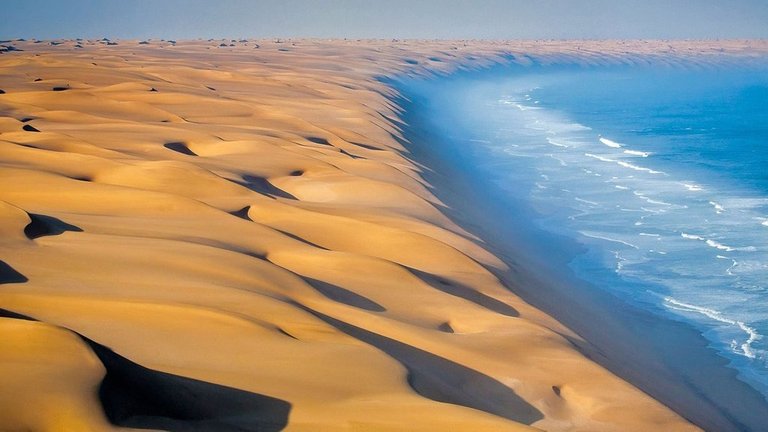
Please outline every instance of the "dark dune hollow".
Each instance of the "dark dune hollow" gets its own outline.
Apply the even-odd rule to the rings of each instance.
[[[374,312],[383,312],[387,310],[381,305],[361,295],[334,284],[307,277],[302,277],[305,281],[323,295],[335,301],[355,307]]]
[[[32,321],[37,321],[35,319],[25,315],[12,311],[5,309],[0,308],[0,318],[6,318],[23,320]]]
[[[77,232],[82,232],[83,230],[76,226],[67,223],[59,219],[49,216],[29,213],[31,221],[24,229],[25,234],[30,240],[44,236],[58,235],[68,231]]]
[[[342,149],[339,149],[339,152],[354,159],[362,159],[364,158],[350,153]]]
[[[484,308],[500,314],[512,317],[519,317],[519,312],[511,306],[496,299],[479,292],[473,289],[454,282],[444,280],[428,273],[411,268],[406,268],[413,274],[434,288],[448,294],[474,303]]]
[[[309,141],[317,144],[326,145],[331,145],[327,139],[319,137],[306,137],[305,139]]]
[[[292,199],[296,199],[296,197],[272,185],[266,178],[250,175],[243,175],[242,177],[243,181],[237,183],[261,194],[273,197],[278,197]]]
[[[248,206],[236,211],[230,212],[230,214],[245,220],[252,221],[252,220],[248,215],[249,209],[250,211],[250,206]]]
[[[21,128],[25,131],[32,132],[40,132],[39,130],[31,125],[27,124],[26,124]]]
[[[268,396],[149,369],[124,358],[106,347],[78,334],[81,339],[92,349],[107,371],[99,389],[99,397],[106,415],[110,422],[118,426],[142,429],[165,430],[171,432],[276,432],[285,428],[291,409],[290,402]],[[0,308],[0,317],[36,321],[35,318]]]
[[[187,155],[194,156],[199,156],[191,150],[185,143],[181,142],[171,142],[164,144],[164,147],[173,151]]]
[[[370,150],[381,150],[383,149],[374,146],[363,143],[357,142],[350,142],[351,144]]]
[[[101,345],[85,339],[108,370],[99,391],[99,396],[107,416],[112,423],[120,426],[147,429],[160,429],[172,432],[225,432],[246,431],[269,432],[280,431],[287,425],[291,404],[281,399],[153,370],[134,363]]]
[[[312,242],[304,238],[290,232],[282,230],[276,228],[272,228],[278,232],[286,236],[318,249],[325,250],[331,250],[318,244]]]
[[[446,333],[455,333],[455,332],[452,326],[448,322],[444,322],[446,323],[443,323],[438,326],[438,330],[439,330]]]
[[[397,360],[408,369],[408,382],[415,391],[424,397],[435,401],[463,406],[479,410],[514,421],[529,425],[543,418],[543,414],[519,396],[511,389],[495,379],[482,373],[450,360],[417,348],[338,320],[299,304],[300,307],[341,331],[355,338],[371,345]]]
[[[28,282],[28,278],[14,269],[4,261],[0,260],[0,284],[17,283],[23,283]]]

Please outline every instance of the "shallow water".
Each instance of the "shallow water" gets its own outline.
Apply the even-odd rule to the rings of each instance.
[[[687,67],[684,62],[674,66],[593,67],[559,66],[507,69],[503,73],[467,74],[444,80],[423,81],[408,83],[408,92],[435,113],[435,131],[451,141],[458,158],[503,189],[508,199],[531,209],[536,227],[582,244],[582,251],[570,257],[569,266],[582,280],[620,296],[625,301],[672,319],[694,324],[739,373],[740,378],[768,396],[768,67],[764,61]]]

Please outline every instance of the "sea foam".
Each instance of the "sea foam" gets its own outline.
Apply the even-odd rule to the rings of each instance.
[[[756,353],[751,345],[764,337],[754,328],[741,321],[732,319],[727,317],[721,312],[710,308],[698,306],[680,301],[670,297],[664,297],[667,307],[680,311],[697,313],[705,316],[711,319],[731,326],[735,326],[745,333],[747,337],[744,341],[740,343],[736,339],[732,340],[730,346],[734,352],[752,359],[756,358]]]
[[[612,148],[620,148],[623,146],[622,145],[614,141],[610,140],[606,138],[601,137],[600,136],[599,141],[605,145]]]

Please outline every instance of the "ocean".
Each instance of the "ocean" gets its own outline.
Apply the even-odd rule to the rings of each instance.
[[[699,62],[651,60],[629,66],[558,64],[498,68],[486,73],[464,73],[434,80],[412,80],[401,84],[406,96],[432,110],[433,132],[452,144],[445,147],[459,161],[494,184],[506,199],[528,212],[531,226],[580,246],[565,259],[570,271],[589,284],[610,292],[630,304],[653,312],[661,319],[680,320],[696,328],[738,373],[738,377],[768,397],[768,62],[758,59]]]

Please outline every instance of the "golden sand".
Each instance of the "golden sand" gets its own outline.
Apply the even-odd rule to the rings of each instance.
[[[593,61],[587,51],[620,55],[627,47],[614,43],[564,47],[557,43],[504,43],[300,41],[198,42],[125,41],[109,46],[103,41],[65,41],[60,45],[16,41],[19,51],[0,55],[0,176],[0,309],[0,431],[99,431],[128,427],[209,430],[351,430],[498,431],[502,430],[665,431],[697,430],[680,416],[582,355],[566,338],[579,338],[552,318],[521,301],[488,270],[505,270],[505,264],[483,248],[483,242],[448,219],[405,147],[392,91],[378,76],[487,66],[511,52],[565,53]]]

